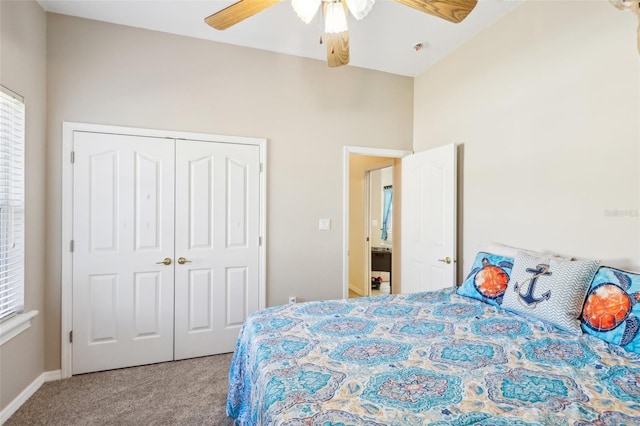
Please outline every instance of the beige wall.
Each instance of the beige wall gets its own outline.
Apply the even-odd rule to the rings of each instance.
[[[1,1],[0,6],[0,83],[24,97],[26,109],[26,189],[25,298],[25,311],[37,310],[41,313],[32,320],[32,327],[0,347],[0,410],[4,409],[15,397],[44,372],[44,270],[45,210],[46,98],[46,14],[36,2],[26,1]]]
[[[640,57],[635,45],[637,18],[632,14],[619,11],[606,1],[529,1],[415,79],[414,149],[418,151],[453,142],[464,144],[461,176],[463,193],[461,205],[463,270],[467,273],[477,251],[493,240],[517,246],[550,250],[579,257],[602,259],[607,264],[640,269]],[[611,217],[609,210],[625,211],[624,216]]]
[[[47,24],[48,56],[49,124],[47,249],[47,309],[46,366],[48,370],[60,369],[60,299],[61,123],[70,121],[268,138],[268,187],[267,304],[272,305],[286,303],[288,296],[297,296],[299,301],[342,297],[342,166],[344,145],[410,149],[412,138],[413,79],[352,67],[329,69],[324,62],[59,15],[49,14]],[[319,218],[331,218],[331,231],[318,231]]]

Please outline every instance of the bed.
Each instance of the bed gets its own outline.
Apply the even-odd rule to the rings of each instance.
[[[496,303],[490,304],[484,296],[473,298],[460,295],[451,287],[440,291],[356,299],[302,303],[273,307],[252,314],[245,323],[238,340],[230,369],[227,413],[240,425],[337,426],[420,425],[640,425],[640,355],[591,335],[570,333],[539,319],[514,313]]]

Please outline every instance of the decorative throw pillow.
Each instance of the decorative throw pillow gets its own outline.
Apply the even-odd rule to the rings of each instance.
[[[589,261],[566,261],[559,258],[545,256],[543,257],[533,256],[524,252],[519,252],[515,259],[509,283],[503,299],[502,307],[521,314],[532,316],[552,324],[557,327],[575,334],[582,334],[579,318],[589,286],[601,262],[595,260]]]
[[[640,274],[604,266],[599,269],[592,282],[583,307],[581,319],[582,323],[582,329],[587,333],[608,342],[622,346],[628,351],[640,353],[640,336],[638,332],[640,326],[638,316],[640,316],[640,296]]]
[[[513,264],[513,258],[493,254],[486,252],[479,252],[476,257],[471,272],[462,284],[457,290],[457,294],[477,299],[493,305],[498,305],[502,303],[503,295],[506,289]]]

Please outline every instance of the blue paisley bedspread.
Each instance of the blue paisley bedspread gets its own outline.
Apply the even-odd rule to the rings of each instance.
[[[424,425],[640,425],[640,357],[588,335],[576,336],[562,332],[537,320],[527,319],[481,302],[456,295],[452,288],[443,291],[279,306],[253,313],[246,321],[238,339],[230,370],[227,412],[240,425],[337,426]]]

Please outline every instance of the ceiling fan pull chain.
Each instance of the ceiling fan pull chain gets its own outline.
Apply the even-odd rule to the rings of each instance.
[[[638,52],[640,53],[640,0],[609,0],[613,6],[614,5],[617,8],[624,11],[629,10],[635,13],[638,17],[637,43]]]

